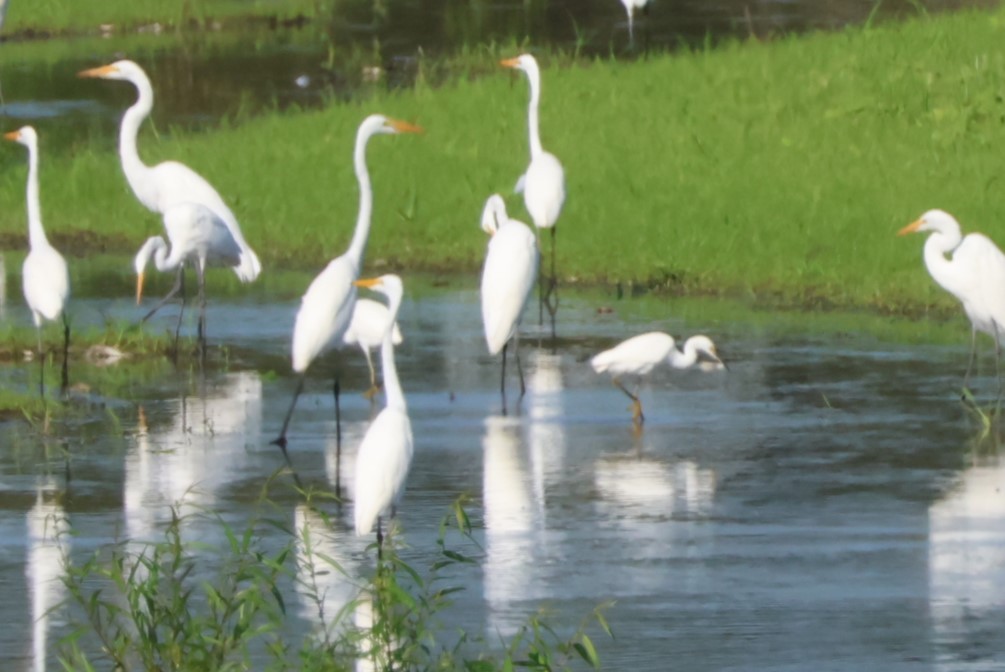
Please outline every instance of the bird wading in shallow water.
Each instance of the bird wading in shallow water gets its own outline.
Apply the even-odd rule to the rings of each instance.
[[[154,98],[152,84],[144,71],[136,62],[121,60],[112,64],[79,72],[80,77],[127,81],[134,85],[138,94],[137,100],[124,114],[120,127],[119,152],[123,170],[129,184],[137,198],[147,209],[165,216],[172,207],[183,204],[196,204],[204,206],[226,227],[240,251],[238,264],[232,266],[241,282],[252,282],[258,277],[261,267],[258,257],[244,239],[237,219],[216,190],[202,177],[186,165],[175,161],[166,161],[153,166],[146,165],[139,156],[137,148],[138,129],[152,110]],[[184,264],[179,264],[175,285],[166,297],[144,316],[143,321],[147,320],[162,306],[183,288]]]
[[[354,153],[354,165],[360,192],[359,210],[353,237],[347,252],[331,261],[312,282],[303,297],[294,325],[291,351],[293,371],[299,375],[298,383],[279,435],[273,442],[285,451],[287,430],[299,396],[303,389],[307,369],[314,360],[327,349],[340,345],[350,322],[356,298],[356,288],[353,283],[358,279],[369,234],[373,201],[373,195],[365,157],[367,144],[373,135],[423,132],[418,126],[377,114],[366,117],[357,131]],[[337,459],[339,459],[341,441],[338,372],[334,382]]]
[[[483,325],[489,353],[494,356],[502,352],[501,381],[500,386],[504,414],[506,409],[505,378],[507,348],[512,341],[519,375],[521,399],[526,391],[519,355],[519,324],[538,272],[539,254],[536,237],[525,223],[508,218],[503,198],[495,193],[486,201],[480,226],[490,235],[480,288]]]
[[[356,534],[362,536],[370,533],[376,524],[379,559],[383,542],[381,519],[384,512],[394,513],[394,508],[403,491],[413,455],[413,437],[405,399],[399,380],[395,364],[392,326],[402,300],[403,290],[401,279],[395,275],[385,275],[374,279],[355,281],[355,285],[373,290],[387,296],[390,319],[383,334],[381,348],[381,367],[385,390],[386,404],[367,430],[356,456],[354,520]]]
[[[515,191],[523,194],[525,206],[536,229],[551,229],[551,268],[547,288],[542,285],[540,296],[539,317],[543,324],[543,310],[546,305],[553,319],[557,308],[557,280],[555,258],[556,248],[556,224],[566,197],[564,170],[559,160],[552,154],[544,150],[540,138],[538,113],[541,90],[540,70],[536,60],[531,54],[524,54],[517,57],[501,61],[501,65],[526,72],[530,90],[530,99],[528,107],[528,120],[530,155],[530,162],[526,171],[517,181]]]
[[[964,396],[967,396],[967,385],[976,355],[976,335],[978,331],[989,334],[995,341],[996,370],[998,374],[999,396],[1001,396],[1000,363],[1000,347],[1005,335],[1005,254],[987,237],[977,232],[962,236],[959,223],[951,214],[936,209],[927,211],[917,220],[901,229],[897,234],[902,236],[915,232],[931,232],[924,244],[924,262],[930,274],[937,283],[960,301],[971,324],[971,352],[963,382]]]
[[[720,368],[726,368],[719,356],[715,345],[708,337],[701,335],[693,336],[686,341],[683,351],[678,351],[673,336],[660,332],[650,332],[627,339],[614,347],[598,354],[591,359],[591,365],[596,373],[606,373],[612,376],[612,382],[632,400],[633,421],[640,426],[644,421],[641,403],[638,397],[638,389],[643,378],[651,372],[653,368],[664,361],[674,368],[681,369],[688,368],[697,363],[702,356],[706,357]],[[638,378],[635,393],[631,392],[621,383],[620,378],[631,375]]]
[[[23,292],[37,331],[40,371],[39,392],[44,397],[44,357],[41,332],[43,321],[55,321],[62,316],[64,331],[63,357],[61,382],[64,392],[68,385],[68,352],[70,336],[70,327],[64,311],[70,290],[67,264],[61,254],[49,243],[42,225],[38,173],[39,156],[37,134],[32,126],[25,126],[18,130],[4,134],[4,139],[24,145],[28,149],[29,165],[26,194],[30,251],[25,259],[22,270]]]
[[[137,274],[136,305],[141,303],[146,267],[152,257],[157,271],[168,272],[179,268],[188,260],[194,264],[197,276],[200,313],[198,325],[198,339],[201,350],[205,353],[205,270],[208,265],[235,267],[240,264],[241,249],[224,222],[205,206],[195,203],[183,203],[169,207],[162,216],[170,245],[160,236],[153,236],[146,241],[135,256],[134,265]],[[175,337],[175,351],[183,312],[180,312]]]
[[[369,370],[371,386],[363,395],[368,399],[374,399],[379,390],[376,380],[376,375],[370,354],[370,350],[381,347],[383,335],[390,317],[387,307],[379,302],[368,299],[357,298],[349,325],[343,337],[343,343],[348,346],[358,345],[364,354]],[[402,334],[396,321],[392,321],[392,343],[397,346],[403,342]]]

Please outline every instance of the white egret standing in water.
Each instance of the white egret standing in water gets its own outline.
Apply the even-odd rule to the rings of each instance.
[[[294,324],[292,347],[292,369],[301,376],[278,437],[273,442],[285,450],[287,429],[299,396],[303,388],[306,371],[315,358],[328,348],[340,344],[351,318],[356,297],[354,282],[359,276],[370,228],[373,196],[365,155],[367,143],[376,134],[417,133],[423,131],[419,127],[376,114],[367,117],[361,124],[357,132],[354,154],[354,165],[360,191],[359,211],[353,238],[347,251],[330,262],[324,270],[314,279],[304,295]],[[340,442],[339,381],[336,373],[334,388],[336,419],[336,437]]]
[[[30,251],[25,259],[22,271],[23,293],[30,309],[37,332],[40,367],[39,395],[44,396],[44,358],[41,333],[43,321],[55,321],[62,317],[64,332],[62,375],[62,386],[65,391],[68,384],[68,355],[70,328],[64,309],[70,290],[67,264],[61,254],[49,243],[42,225],[38,173],[38,143],[36,131],[29,125],[3,135],[5,139],[24,145],[28,149],[29,165],[26,193]]]
[[[613,384],[625,393],[633,402],[633,419],[637,425],[644,421],[641,404],[637,393],[642,378],[651,372],[655,366],[665,361],[674,368],[683,369],[694,365],[702,354],[720,367],[726,367],[718,355],[714,344],[708,337],[701,335],[693,336],[686,341],[683,352],[677,350],[673,336],[660,332],[650,332],[627,339],[614,347],[598,354],[591,359],[591,365],[597,373],[607,373],[611,375]],[[631,375],[639,378],[635,393],[630,392],[620,381],[620,377]]]
[[[375,372],[370,354],[371,350],[380,347],[390,316],[386,306],[376,301],[358,298],[355,303],[353,313],[348,327],[343,337],[343,344],[348,345],[358,345],[364,354],[367,363],[370,376],[371,386],[364,395],[367,399],[372,399],[380,389],[377,385]],[[392,321],[392,343],[397,346],[402,343],[402,335],[397,323]]]
[[[524,396],[525,386],[519,355],[519,326],[524,308],[534,284],[538,270],[539,256],[535,235],[524,223],[508,218],[502,197],[495,193],[487,201],[483,211],[481,227],[491,235],[481,281],[481,303],[484,331],[489,353],[495,355],[502,351],[501,381],[500,386],[504,412],[506,403],[505,394],[506,353],[509,343],[513,342],[520,382],[520,395]]]
[[[551,276],[547,290],[541,290],[541,316],[543,321],[543,305],[549,299],[557,284],[555,261],[556,223],[565,200],[565,179],[562,164],[554,155],[544,150],[540,139],[538,113],[541,87],[540,69],[534,55],[524,54],[517,57],[501,61],[501,65],[520,70],[526,73],[530,89],[530,99],[528,107],[528,120],[530,155],[530,162],[526,171],[518,180],[514,191],[523,193],[525,205],[534,225],[539,229],[551,229]],[[549,303],[549,311],[553,311]]]
[[[413,453],[413,437],[405,399],[396,370],[391,327],[401,303],[403,291],[401,279],[395,275],[385,275],[374,279],[355,281],[355,285],[372,289],[387,296],[391,320],[385,329],[381,349],[381,366],[385,389],[386,405],[367,430],[356,456],[354,518],[356,535],[368,535],[376,523],[379,555],[382,544],[381,515],[390,508],[393,516],[393,508],[403,492]]]
[[[151,112],[154,98],[152,85],[144,70],[133,61],[121,60],[112,64],[79,72],[79,77],[128,81],[134,85],[138,94],[137,100],[124,114],[120,127],[119,150],[122,167],[128,182],[138,200],[149,210],[165,215],[172,206],[184,203],[195,203],[205,206],[224,224],[240,249],[240,262],[232,268],[242,283],[254,281],[260,273],[261,266],[257,256],[245,240],[235,216],[215,189],[202,177],[186,165],[175,161],[166,161],[151,167],[142,162],[137,149],[138,128]],[[176,283],[165,299],[142,319],[147,319],[182,288],[184,265],[179,265]]]
[[[953,216],[941,210],[929,210],[917,220],[901,229],[897,235],[904,235],[914,232],[931,232],[924,245],[924,262],[930,274],[940,286],[960,300],[972,326],[971,352],[963,383],[965,389],[976,355],[976,335],[978,331],[989,334],[995,340],[996,372],[999,368],[1001,342],[1005,336],[1005,254],[987,237],[977,232],[962,236],[959,224]],[[1002,384],[999,377],[999,393]]]

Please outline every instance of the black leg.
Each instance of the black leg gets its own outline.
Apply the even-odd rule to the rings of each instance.
[[[40,372],[39,385],[40,397],[44,400],[45,393],[44,386],[44,362],[45,356],[42,348],[41,331],[41,327],[37,325],[37,333],[38,357],[40,364]]]
[[[509,343],[508,341],[503,347],[502,352],[502,359],[500,383],[502,406],[502,414],[506,416],[507,410],[505,384],[506,356]]]
[[[338,375],[335,376],[333,387],[333,393],[335,405],[336,433],[336,456],[337,466],[336,473],[337,475],[335,487],[337,498],[341,498],[340,483],[338,476],[338,466],[340,462],[342,437],[341,436],[340,413],[340,383]]]
[[[382,559],[382,554],[383,538],[382,529],[381,525],[382,521],[380,516],[378,516],[377,521],[377,542],[378,546],[377,550],[378,556],[378,566]]]
[[[519,334],[517,330],[512,340],[514,347],[514,353],[519,376],[520,388],[520,400],[524,397],[526,391],[523,371],[522,370],[522,365],[519,353]]]
[[[178,353],[178,348],[180,329],[181,328],[186,301],[186,296],[184,274],[184,264],[179,269],[181,301],[181,305],[176,326],[174,342],[174,348],[175,358],[177,361]]]
[[[63,317],[64,331],[64,342],[61,378],[62,393],[65,394],[68,388],[68,353],[70,338],[70,327],[69,322],[64,311]]]
[[[971,350],[965,375],[963,385],[965,390],[968,386],[968,382],[976,356],[976,335],[977,331],[976,326],[972,324],[971,337]]]
[[[201,260],[196,262],[197,277],[198,283],[198,296],[200,312],[197,330],[198,339],[198,343],[201,359],[205,362],[206,352],[206,307],[205,284],[205,265]]]
[[[183,289],[183,277],[184,265],[179,266],[174,285],[167,295],[158,302],[141,320],[141,322],[145,322],[149,319],[173,298],[177,293]]]
[[[305,382],[305,375],[301,375],[299,380],[290,406],[283,423],[281,431],[278,437],[270,443],[280,446],[285,453],[287,444],[286,433],[296,405],[298,398],[302,392]]]

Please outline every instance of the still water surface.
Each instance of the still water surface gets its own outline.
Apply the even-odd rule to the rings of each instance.
[[[490,637],[511,633],[542,605],[552,610],[552,622],[574,624],[600,602],[617,600],[608,615],[618,639],[598,642],[607,669],[669,670],[1005,670],[1005,464],[954,400],[967,347],[906,346],[852,334],[825,336],[719,322],[625,321],[615,315],[597,315],[597,301],[563,296],[558,343],[538,345],[533,324],[522,348],[529,390],[521,405],[502,415],[497,387],[498,363],[484,353],[474,281],[457,281],[451,287],[404,304],[400,320],[405,339],[397,354],[415,432],[415,458],[399,514],[409,562],[423,568],[436,557],[437,526],[455,497],[465,492],[482,550],[477,568],[453,570],[452,579],[465,588],[444,621]],[[133,399],[109,402],[122,423],[117,431],[98,418],[64,443],[72,455],[66,471],[58,449],[12,422],[3,428],[13,448],[0,452],[0,583],[7,598],[0,607],[0,647],[8,669],[29,669],[52,655],[73,614],[65,609],[48,610],[67,596],[58,579],[64,553],[75,564],[112,540],[158,540],[176,502],[209,510],[241,529],[266,480],[285,463],[273,439],[293,388],[286,354],[295,301],[283,303],[210,305],[210,336],[232,346],[230,370],[205,373],[170,368],[135,385]],[[633,433],[625,398],[587,366],[586,357],[626,336],[652,328],[713,334],[731,365],[727,373],[661,372],[642,392],[648,422],[640,436]],[[336,477],[333,412],[324,365],[310,381],[290,429],[290,457],[305,485],[333,490]],[[274,488],[275,519],[312,533],[317,550],[339,560],[354,577],[370,572],[375,558],[351,532],[351,506],[322,505],[334,527],[287,488]],[[374,409],[359,393],[368,384],[362,355],[347,350],[343,400],[344,452],[340,466],[344,491],[352,499],[353,455]],[[182,527],[189,539],[208,541],[199,566],[212,567],[219,526],[193,518]],[[136,317],[127,301],[78,301],[75,318],[83,322],[113,313]],[[352,582],[332,572],[321,578],[329,615],[353,596]],[[317,612],[310,598],[288,586],[291,617],[311,623]],[[157,319],[166,330],[174,323],[170,312]],[[992,380],[981,377],[978,387],[993,392]],[[28,320],[14,306],[9,319]],[[308,625],[290,627],[300,637]]]

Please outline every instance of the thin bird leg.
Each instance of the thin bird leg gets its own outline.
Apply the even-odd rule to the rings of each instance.
[[[206,354],[206,307],[205,284],[205,266],[201,261],[197,261],[196,266],[198,285],[198,297],[200,308],[200,312],[197,329],[198,341],[201,357],[204,361]]]
[[[970,356],[964,379],[963,386],[965,391],[968,387],[968,382],[976,357],[976,335],[977,331],[976,326],[972,325],[971,338],[971,349]]]
[[[517,331],[514,335],[512,341],[514,345],[514,352],[519,376],[520,386],[520,400],[524,397],[526,391],[523,371],[519,353],[519,332]]]
[[[556,261],[557,227],[553,225],[551,228],[551,273],[550,284],[548,290],[548,296],[550,297],[557,287]]]
[[[39,384],[40,396],[43,400],[45,395],[44,386],[44,354],[42,349],[41,328],[38,324],[36,328],[37,334],[37,347],[38,357],[40,364],[40,373]]]
[[[617,378],[612,379],[612,383],[622,391],[627,396],[632,400],[633,420],[636,424],[641,424],[644,422],[644,418],[640,401],[637,395],[637,392],[634,394],[624,387]]]
[[[296,405],[298,398],[302,392],[305,382],[305,375],[301,375],[299,380],[288,411],[285,417],[280,434],[271,444],[280,446],[285,455],[287,443],[286,433]]]
[[[382,560],[382,555],[383,537],[381,525],[382,521],[380,516],[378,516],[377,521],[377,539],[378,567]]]
[[[61,377],[61,381],[62,393],[65,393],[68,387],[68,353],[70,338],[70,327],[69,322],[64,311],[63,317],[64,331],[64,340],[63,357]]]
[[[502,407],[502,414],[506,416],[506,403],[505,382],[506,356],[509,343],[508,341],[503,347],[502,352],[502,360],[500,384]]]
[[[1002,397],[1003,390],[1002,386],[1000,366],[1000,352],[1001,348],[999,339],[1001,335],[999,326],[995,322],[995,365],[996,377],[998,382],[998,386],[996,404],[996,409],[999,409]]]
[[[179,266],[174,285],[167,295],[163,298],[141,319],[141,323],[146,321],[150,318],[173,298],[178,292],[183,290],[183,278],[184,266]]]
[[[180,330],[182,323],[186,302],[186,297],[184,275],[183,271],[184,266],[180,267],[181,289],[181,305],[176,326],[174,342],[174,349],[175,357],[177,360],[178,352],[178,346]]]
[[[336,433],[336,457],[337,465],[340,461],[341,447],[342,441],[340,419],[340,383],[338,375],[336,373],[333,386],[333,393],[335,405]],[[335,485],[335,493],[337,498],[341,498],[340,480],[337,477]]]
[[[369,351],[368,347],[362,347],[363,352],[369,369],[371,384],[370,388],[363,394],[363,397],[373,402],[381,387],[377,386],[375,371]]]
[[[539,326],[543,325],[543,321],[545,298],[545,282],[543,274],[539,273],[538,278],[539,310]],[[534,226],[537,248],[539,251],[541,248],[541,240],[540,229]]]

